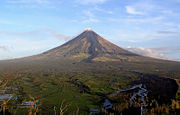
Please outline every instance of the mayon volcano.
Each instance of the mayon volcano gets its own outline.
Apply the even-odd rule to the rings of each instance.
[[[87,29],[83,31],[83,32],[73,39],[60,46],[40,54],[28,57],[17,59],[4,61],[0,61],[0,64],[4,66],[0,69],[0,70],[6,68],[12,68],[12,70],[20,70],[24,71],[25,68],[27,70],[25,71],[32,70],[40,70],[47,71],[45,70],[64,71],[97,70],[111,69],[116,70],[122,69],[128,68],[126,69],[140,70],[145,69],[149,70],[150,67],[152,71],[159,70],[159,69],[168,63],[168,65],[174,68],[179,63],[171,61],[167,61],[158,59],[154,59],[149,57],[144,57],[126,50],[108,41],[99,35],[91,29]]]
[[[135,54],[123,49],[112,43],[106,40],[102,37],[90,29],[86,29],[86,30],[76,37],[68,42],[58,47],[44,53],[38,56],[47,57],[58,57],[70,59],[74,59],[78,58],[83,59],[80,61],[85,61],[89,62],[96,61],[114,61],[127,60],[132,56],[139,56]]]

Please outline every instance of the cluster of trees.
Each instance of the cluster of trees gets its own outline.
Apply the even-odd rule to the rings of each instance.
[[[180,101],[176,100],[172,100],[172,103],[170,105],[164,104],[163,105],[152,108],[149,112],[150,115],[155,115],[160,114],[161,115],[166,114],[179,115],[180,113]]]
[[[148,107],[143,107],[143,105],[141,104],[128,103],[128,102],[125,103],[115,104],[111,110],[104,110],[103,108],[101,114],[106,115],[171,115],[169,114],[174,115],[179,115],[180,113],[180,101],[176,100],[172,100],[172,103],[169,105],[165,104],[161,105],[155,105],[153,100],[152,102],[151,102]]]

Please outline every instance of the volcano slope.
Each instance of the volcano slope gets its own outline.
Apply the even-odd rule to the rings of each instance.
[[[101,108],[103,103],[103,99],[99,97],[105,96],[106,93],[113,92],[122,89],[128,88],[137,83],[141,82],[148,86],[151,93],[149,95],[152,97],[162,97],[163,99],[167,98],[167,104],[173,98],[177,91],[177,84],[173,79],[179,80],[180,71],[180,63],[178,62],[157,59],[141,56],[123,49],[108,41],[93,31],[94,30],[86,30],[76,37],[68,42],[60,46],[41,54],[23,58],[11,60],[0,61],[0,72],[2,81],[9,78],[10,80],[8,87],[18,87],[18,91],[11,91],[13,94],[23,96],[18,100],[12,100],[12,103],[21,103],[26,100],[31,100],[30,95],[38,100],[40,105],[39,112],[44,114],[47,113],[52,114],[54,106],[60,107],[64,101],[64,104],[71,104],[66,112],[71,113],[77,111],[77,105],[81,113],[88,114],[90,109],[95,108]],[[112,102],[118,104],[127,101],[119,97],[118,100],[124,100],[121,102],[118,101]],[[16,111],[21,112],[27,111],[27,107]],[[140,75],[144,75],[145,78],[141,79]],[[162,89],[160,93],[155,89]]]

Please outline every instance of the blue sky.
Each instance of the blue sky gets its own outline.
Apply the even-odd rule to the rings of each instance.
[[[160,58],[180,61],[180,0],[110,0],[0,0],[0,59],[7,59],[16,58],[38,54],[55,47],[61,45],[81,32],[86,28],[91,28],[103,37],[119,46],[142,55]]]

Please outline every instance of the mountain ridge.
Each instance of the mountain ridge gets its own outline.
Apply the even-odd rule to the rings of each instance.
[[[151,69],[151,71],[170,70],[179,70],[180,68],[180,63],[177,62],[158,59],[153,59],[155,58],[141,56],[126,50],[106,40],[92,30],[85,30],[85,31],[78,35],[78,36],[62,45],[45,52],[41,54],[36,55],[17,59],[2,61],[0,61],[0,73],[1,71],[12,70],[25,72],[23,71],[30,71],[34,72],[34,71],[38,72],[45,71],[45,72],[50,71],[86,71],[94,71],[109,70],[118,71],[123,69],[124,70],[143,71],[147,71],[148,73]]]
[[[41,54],[39,55],[44,56],[49,56],[68,57],[87,57],[82,61],[92,61],[93,59],[102,57],[107,58],[119,59],[121,58],[117,56],[121,56],[125,57],[130,56],[140,56],[136,54],[126,50],[106,40],[102,37],[93,31],[93,30],[88,29],[84,31],[79,35],[73,39],[60,46],[59,46]],[[84,56],[81,56],[82,55]]]

